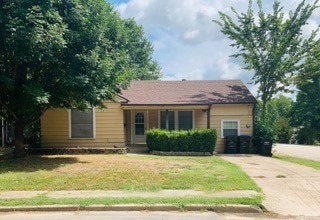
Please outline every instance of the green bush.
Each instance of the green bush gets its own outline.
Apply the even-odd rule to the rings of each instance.
[[[307,127],[304,127],[299,130],[296,137],[298,144],[303,144],[314,145],[318,137],[317,131],[315,129]]]
[[[217,134],[215,129],[194,129],[186,131],[182,130],[183,131],[170,131],[158,129],[152,129],[147,132],[147,136],[146,140],[149,150],[164,151],[169,152],[167,151],[180,152],[210,152],[212,153],[215,149],[217,138]]]

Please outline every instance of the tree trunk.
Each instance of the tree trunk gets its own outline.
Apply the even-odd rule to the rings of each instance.
[[[24,138],[23,133],[25,126],[25,124],[19,120],[16,120],[14,124],[15,142],[15,146],[14,151],[13,153],[15,158],[20,158],[26,156],[26,153],[24,145]]]
[[[264,123],[265,122],[266,114],[266,107],[267,101],[263,99],[262,98],[262,102],[261,115],[261,119]]]

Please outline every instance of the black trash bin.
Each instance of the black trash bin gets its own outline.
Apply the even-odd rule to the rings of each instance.
[[[225,144],[224,148],[225,146],[224,152],[227,154],[236,154],[237,152],[237,136],[226,136],[225,139]]]
[[[260,148],[260,154],[264,156],[272,156],[272,150],[273,140],[271,138],[263,137],[262,139],[261,137]]]
[[[250,144],[251,140],[251,136],[247,135],[242,135],[238,136],[238,152],[242,154],[248,154],[249,152]]]

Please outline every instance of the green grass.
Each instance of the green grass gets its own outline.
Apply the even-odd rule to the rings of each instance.
[[[50,198],[46,196],[38,196],[38,197],[23,199],[0,199],[0,206],[30,206],[53,205],[78,205],[82,206],[97,205],[105,205],[130,204],[152,205],[161,204],[166,204],[175,205],[178,207],[182,207],[186,205],[197,204],[211,205],[234,204],[257,205],[261,204],[262,196],[257,196],[249,198],[219,198],[197,197],[189,197],[177,198],[173,197],[169,198],[142,198],[138,197],[120,198],[68,198],[58,199]]]
[[[235,165],[215,156],[211,157],[166,157],[150,155],[68,155],[43,156],[30,155],[22,159],[0,159],[0,191],[21,190],[46,190],[50,191],[59,190],[125,190],[156,191],[164,189],[189,189],[207,191],[252,190],[261,191],[253,181],[241,170]]]
[[[274,152],[273,157],[284,161],[285,161],[293,163],[310,167],[320,170],[320,162],[312,160],[301,158],[293,157],[281,154],[275,153]]]

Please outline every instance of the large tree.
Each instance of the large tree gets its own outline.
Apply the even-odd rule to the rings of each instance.
[[[265,111],[267,102],[276,94],[280,92],[287,91],[288,85],[291,84],[290,80],[290,76],[298,72],[308,51],[311,49],[313,40],[316,33],[314,32],[307,38],[303,37],[302,27],[307,24],[307,21],[318,6],[318,0],[311,4],[306,4],[304,0],[299,4],[297,8],[286,16],[281,6],[279,1],[276,0],[273,5],[273,13],[267,13],[263,11],[262,0],[257,0],[258,11],[255,12],[252,4],[252,0],[249,0],[249,6],[247,12],[239,14],[233,7],[232,10],[235,16],[235,21],[231,16],[219,11],[220,20],[213,20],[221,26],[222,33],[232,40],[231,46],[236,48],[239,51],[231,57],[241,57],[245,64],[244,69],[253,71],[252,82],[258,85],[258,93],[262,101],[262,117],[265,118]]]
[[[315,47],[311,50],[303,68],[300,73],[296,78],[298,92],[294,106],[293,115],[292,121],[295,126],[303,128],[301,132],[309,136],[309,142],[307,137],[305,138],[306,142],[313,143],[316,139],[320,140],[320,95],[319,97],[320,89],[320,40],[318,40],[315,45]]]
[[[146,75],[150,74],[152,79],[160,76],[159,66],[151,59],[152,51],[152,46],[145,37],[142,28],[132,20],[123,20],[105,0],[4,0],[0,2],[0,115],[15,124],[15,156],[20,157],[25,155],[23,136],[23,131],[27,125],[39,120],[42,113],[48,109],[56,107],[67,108],[75,107],[83,110],[89,105],[99,106],[103,107],[103,100],[113,99],[115,94],[132,79],[139,78],[142,71]]]

